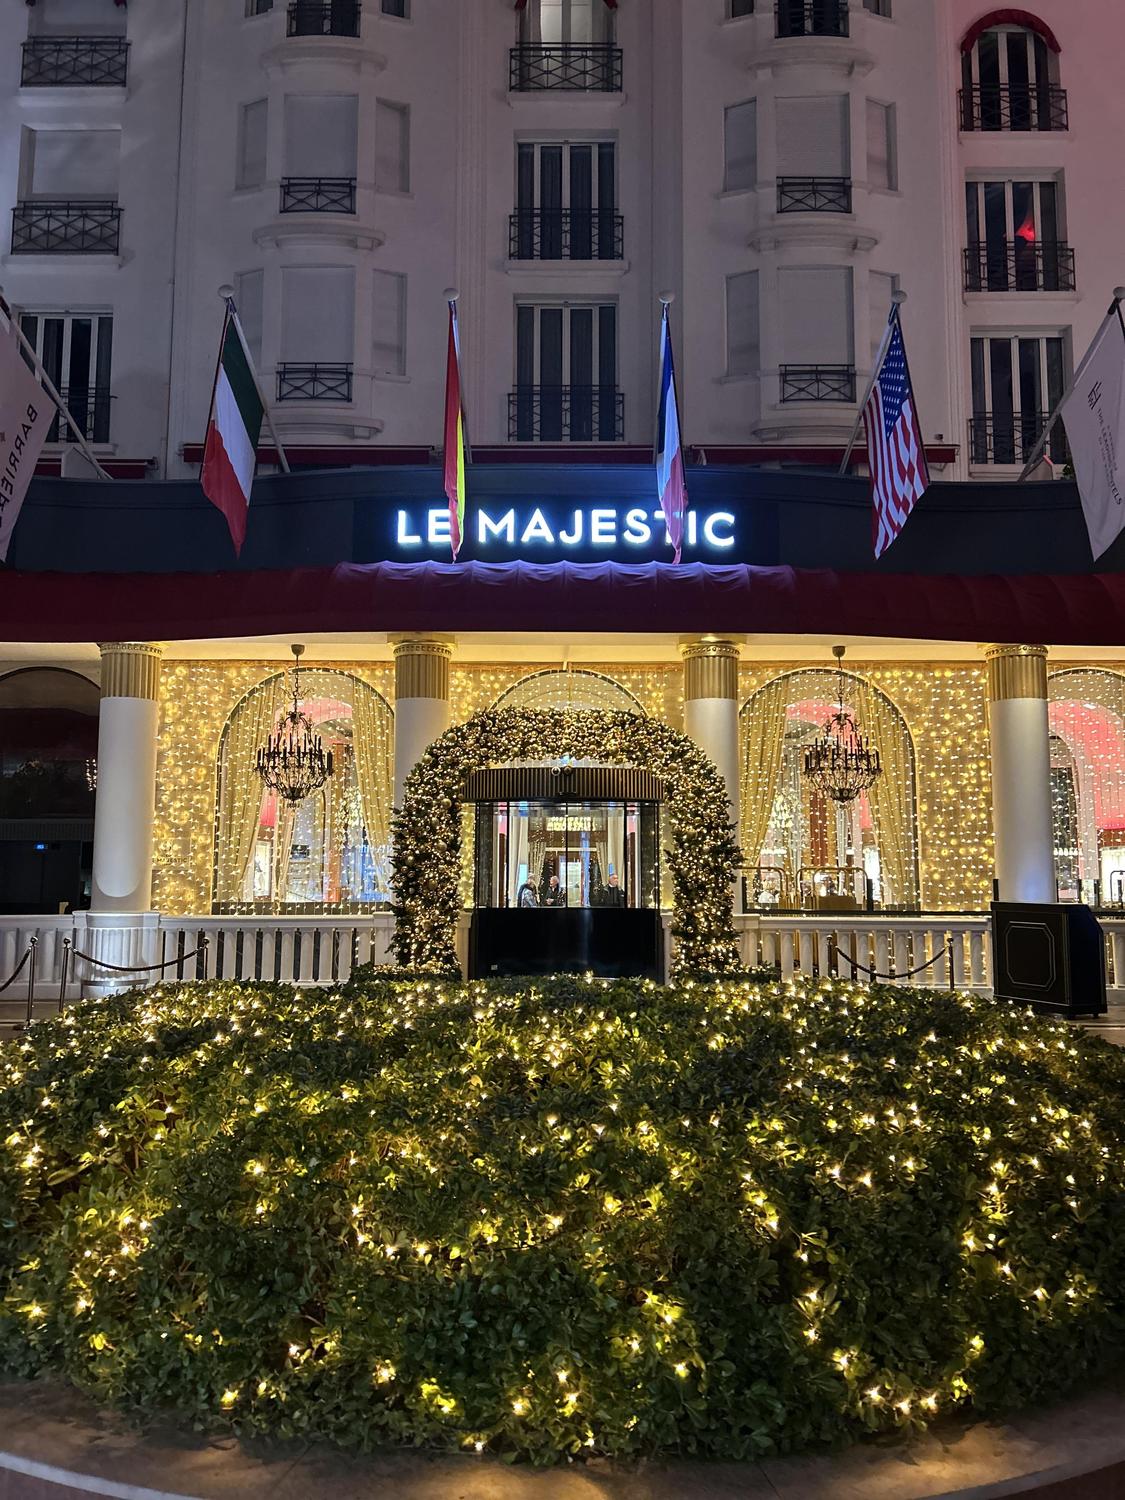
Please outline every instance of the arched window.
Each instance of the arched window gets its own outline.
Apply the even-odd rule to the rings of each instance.
[[[1056,875],[1061,899],[1125,905],[1125,676],[1117,672],[1084,668],[1052,673],[1049,679],[1049,709],[1051,733],[1051,781]]]
[[[644,710],[636,696],[608,675],[584,669],[568,670],[549,669],[525,677],[508,688],[495,702],[494,708],[520,708],[555,710],[578,710],[613,711],[643,714]]]
[[[837,675],[821,668],[791,672],[762,686],[744,705],[739,716],[742,759],[742,850],[748,867],[748,894],[762,906],[844,909],[863,905],[869,892],[880,907],[916,909],[920,903],[917,843],[915,758],[912,740],[904,719],[888,698],[860,677],[845,674],[845,705],[881,753],[884,771],[873,787],[850,804],[840,805],[825,798],[803,775],[804,753],[837,705]]]
[[[1067,97],[1059,82],[1058,61],[1059,45],[1050,29],[1027,11],[1005,9],[992,12],[975,23],[962,40],[961,128],[966,131],[1047,131],[1067,129]]]
[[[393,712],[379,693],[349,673],[312,668],[301,672],[301,706],[334,756],[335,770],[324,787],[293,807],[263,788],[255,770],[255,756],[287,708],[292,679],[284,673],[266,679],[242,699],[225,725],[219,751],[214,883],[215,910],[356,909],[389,901],[390,863],[390,818],[393,776]]]

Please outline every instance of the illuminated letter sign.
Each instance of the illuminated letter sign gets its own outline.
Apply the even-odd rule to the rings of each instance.
[[[572,502],[516,504],[483,500],[470,506],[476,522],[469,527],[470,557],[478,561],[561,561],[579,554],[587,560],[671,561],[665,521],[662,510],[626,501],[576,505]],[[448,506],[407,506],[394,511],[393,555],[449,561],[450,523]],[[684,540],[684,559],[698,561],[719,560],[738,545],[739,518],[730,510],[704,508],[688,510]]]

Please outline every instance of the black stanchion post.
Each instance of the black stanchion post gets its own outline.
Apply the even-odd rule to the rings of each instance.
[[[58,1008],[60,1015],[64,1008],[66,983],[67,982],[71,945],[70,937],[64,937],[62,944],[62,956],[58,1004]]]
[[[26,1013],[26,1024],[29,1028],[33,1019],[34,992],[36,972],[36,955],[38,944],[38,937],[34,935],[29,939],[29,966],[28,991]]]
[[[205,982],[208,977],[208,958],[209,940],[206,934],[200,934],[198,941],[202,970],[202,978]]]

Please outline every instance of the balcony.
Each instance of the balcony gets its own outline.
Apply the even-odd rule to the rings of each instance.
[[[511,49],[509,87],[512,92],[565,91],[619,93],[623,86],[623,53],[621,48],[603,44],[561,45],[521,45]]]
[[[115,202],[61,202],[36,201],[20,203],[13,209],[12,254],[50,253],[59,254],[117,254],[119,249],[121,210]]]
[[[519,442],[618,442],[624,438],[623,393],[611,385],[594,386],[521,386],[509,393],[509,440]]]
[[[321,36],[358,37],[360,33],[360,0],[293,0],[287,11],[287,35],[291,37],[298,36]]]
[[[958,92],[960,127],[963,132],[981,131],[1044,132],[1068,130],[1068,98],[1066,90],[1058,86],[1010,85],[976,85]]]
[[[1001,413],[977,414],[969,421],[969,444],[970,462],[974,465],[1024,465],[1033,451],[1050,417],[1050,412]],[[1047,450],[1054,464],[1065,464],[1071,460],[1064,426],[1061,420],[1052,427]]]
[[[611,210],[534,209],[511,213],[509,229],[509,257],[513,260],[621,260],[623,256],[623,216]]]
[[[852,184],[850,178],[807,178],[786,177],[777,179],[777,213],[810,212],[852,213]]]
[[[356,178],[283,178],[280,185],[280,213],[317,213],[354,214],[356,210]]]
[[[780,398],[783,403],[810,402],[833,402],[854,403],[856,399],[856,370],[851,365],[823,365],[807,366],[785,365],[780,367]]]
[[[73,419],[87,440],[94,443],[108,443],[110,427],[110,404],[113,399],[108,386],[83,387],[59,387],[59,392]],[[60,414],[56,414],[48,431],[46,441],[50,443],[65,443],[75,441],[73,431]]]
[[[964,290],[968,292],[1071,292],[1075,290],[1075,251],[1064,243],[1017,240],[970,245],[964,251]]]
[[[22,87],[85,86],[122,87],[126,86],[129,43],[123,36],[33,37],[22,44]]]
[[[349,403],[352,399],[353,367],[351,363],[284,363],[277,366],[277,401],[319,401]]]
[[[849,14],[847,0],[778,0],[775,9],[775,35],[779,38],[806,36],[829,37],[847,37],[849,33]]]

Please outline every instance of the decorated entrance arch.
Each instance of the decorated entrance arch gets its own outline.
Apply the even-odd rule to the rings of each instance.
[[[457,970],[454,941],[459,909],[463,786],[468,773],[491,766],[567,756],[610,764],[644,767],[662,779],[673,830],[667,857],[673,889],[673,933],[677,940],[674,967],[677,972],[732,973],[740,967],[732,916],[731,888],[739,853],[728,816],[725,786],[716,768],[688,737],[642,715],[620,712],[493,709],[451,729],[431,744],[406,780],[404,806],[394,818],[395,955],[402,966],[420,972],[451,973]]]

